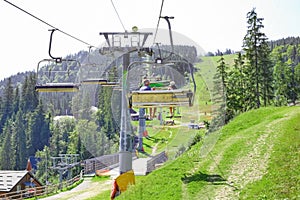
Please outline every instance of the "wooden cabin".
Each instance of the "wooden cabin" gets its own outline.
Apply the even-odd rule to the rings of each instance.
[[[20,171],[4,170],[0,170],[0,196],[5,195],[3,194],[15,192],[22,190],[28,190],[28,193],[33,192],[35,192],[35,188],[37,187],[41,187],[42,185],[33,175],[30,171],[24,170]]]

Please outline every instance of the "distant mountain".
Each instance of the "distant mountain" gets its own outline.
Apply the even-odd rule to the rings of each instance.
[[[276,46],[296,45],[299,45],[300,43],[300,38],[299,36],[297,37],[289,37],[276,40],[269,41],[269,45],[272,51]]]

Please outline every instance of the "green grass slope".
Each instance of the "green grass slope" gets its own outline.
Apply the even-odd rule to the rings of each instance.
[[[300,199],[300,107],[289,107],[275,108],[271,107],[256,110],[240,115],[217,133],[213,133],[207,136],[200,142],[175,160],[168,163],[166,165],[144,177],[138,177],[135,185],[115,199],[135,199],[152,200],[167,199],[165,200],[200,199]],[[219,139],[208,155],[203,153],[206,148],[211,148],[205,143],[213,139]]]

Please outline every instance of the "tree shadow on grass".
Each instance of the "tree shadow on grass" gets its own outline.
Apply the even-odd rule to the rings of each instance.
[[[164,138],[158,138],[151,136],[147,136],[146,139],[149,140],[153,141],[155,143],[165,142],[167,140]]]
[[[188,183],[193,182],[203,181],[211,183],[221,183],[226,182],[226,178],[225,180],[221,175],[215,174],[211,175],[200,172],[198,172],[192,175],[188,175],[184,174],[184,178],[183,176],[181,179],[184,183]]]
[[[200,172],[194,173],[196,174],[188,175],[184,174],[184,175],[181,179],[184,184],[187,184],[191,182],[207,182],[214,185],[227,185],[234,188],[235,190],[239,189],[234,186],[228,183],[227,180],[220,175],[216,174],[211,174],[213,175],[203,173],[199,171]]]
[[[146,143],[143,143],[143,145],[149,147],[147,148],[152,148],[152,146]]]

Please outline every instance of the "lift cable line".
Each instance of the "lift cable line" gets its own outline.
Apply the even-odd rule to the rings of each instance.
[[[155,42],[158,30],[159,25],[162,12],[164,1],[165,0],[162,0],[160,11],[158,20],[155,32],[153,42],[154,45],[155,43]]]
[[[61,30],[45,21],[39,18],[23,9],[12,3],[6,0],[3,0],[7,3],[18,9],[34,18],[45,24],[62,33],[80,42],[89,46],[91,46],[95,47],[95,46],[88,43],[68,33],[65,33],[67,32]]]
[[[125,32],[126,32],[126,29],[124,25],[118,12],[113,2],[113,0],[111,0],[111,3],[114,9],[121,24]]]

